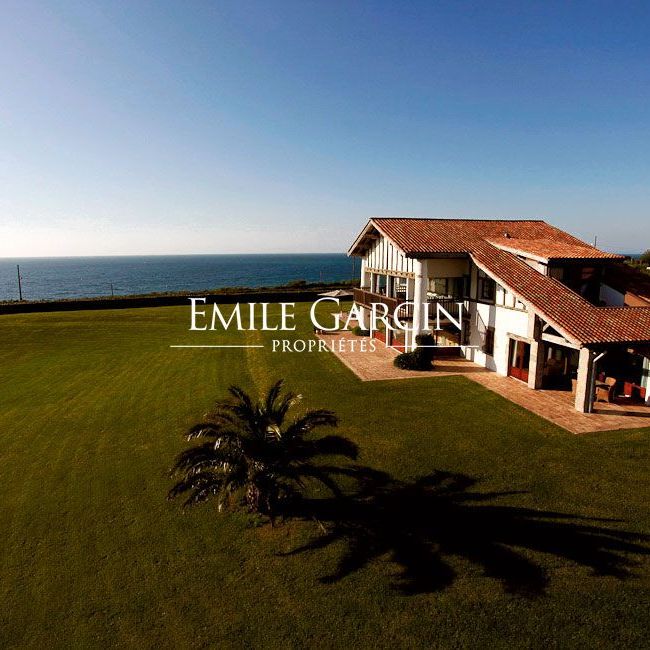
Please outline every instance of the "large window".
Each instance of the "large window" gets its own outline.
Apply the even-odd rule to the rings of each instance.
[[[441,296],[444,296],[448,295],[449,278],[429,278],[429,291]]]
[[[496,282],[488,276],[480,269],[478,269],[478,299],[482,301],[494,303],[496,291]]]
[[[460,300],[466,295],[466,281],[465,277],[447,277],[443,278],[429,278],[428,290],[438,296],[448,296]]]

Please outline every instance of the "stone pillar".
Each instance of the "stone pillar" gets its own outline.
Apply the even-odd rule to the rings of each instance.
[[[528,387],[532,389],[540,389],[542,385],[545,356],[545,345],[539,340],[541,337],[541,325],[538,318],[532,310],[529,310],[528,331],[528,336],[531,341],[530,346],[530,359],[529,364]]]
[[[427,268],[426,261],[414,260],[414,270],[415,276],[413,302],[413,316],[412,349],[416,348],[416,336],[424,331],[425,327],[425,306],[427,298]]]
[[[591,376],[593,371],[593,355],[592,351],[584,347],[580,349],[575,400],[575,410],[585,413],[591,412],[593,401]]]
[[[532,341],[530,344],[530,359],[529,364],[528,387],[532,389],[538,389],[542,388],[543,373],[545,357],[545,347],[542,342]]]

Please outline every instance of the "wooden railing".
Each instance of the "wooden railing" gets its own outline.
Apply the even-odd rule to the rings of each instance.
[[[388,309],[388,313],[392,316],[399,305],[404,301],[399,299],[371,292],[364,288],[355,288],[353,292],[353,298],[356,303],[370,308],[373,303],[384,304]],[[398,316],[402,318],[412,318],[412,305],[399,309]]]
[[[459,299],[447,298],[443,299],[429,298],[427,302],[432,305],[429,309],[430,318],[433,319],[436,317],[436,309],[435,305],[439,304],[441,308],[445,310],[453,319],[458,320],[459,316],[459,308],[458,303],[463,301]],[[441,312],[441,321],[445,319],[444,315]]]
[[[363,287],[354,289],[354,300],[357,304],[369,307],[374,303],[383,304],[387,306],[389,315],[392,315],[397,307],[406,301],[405,294],[395,297],[391,297],[372,292]],[[458,301],[452,298],[446,299],[437,299],[431,298],[427,301],[430,305],[429,310],[430,320],[436,319],[436,304],[440,304],[441,308],[445,309],[451,317],[457,320],[459,315],[459,310]],[[413,305],[410,304],[405,307],[400,308],[397,316],[403,319],[409,319],[413,317]],[[441,314],[441,320],[445,319]]]

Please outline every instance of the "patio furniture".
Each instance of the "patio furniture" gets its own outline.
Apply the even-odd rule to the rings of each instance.
[[[625,381],[623,387],[623,395],[627,398],[629,398],[631,402],[638,403],[644,403],[646,396],[646,389],[643,387],[633,382]]]
[[[596,384],[596,401],[601,401],[610,402],[610,403],[614,401],[614,391],[617,381],[614,377],[606,377],[604,383],[600,383]]]

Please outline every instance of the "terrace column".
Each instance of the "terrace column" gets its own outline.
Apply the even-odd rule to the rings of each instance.
[[[642,376],[641,385],[645,388],[646,392],[646,405],[650,406],[650,357],[646,356],[644,358]]]
[[[427,299],[427,261],[414,260],[414,273],[415,277],[413,301],[413,314],[411,347],[415,350],[416,344],[416,336],[424,331],[425,325],[425,307]]]
[[[542,384],[544,364],[545,345],[541,342],[533,341],[530,344],[530,357],[529,364],[528,387],[532,389],[538,389],[542,388]]]
[[[360,284],[361,288],[370,286],[370,274],[367,270],[367,264],[365,258],[362,258],[361,263],[360,280]]]
[[[594,353],[586,347],[580,348],[575,401],[575,409],[580,412],[587,413],[591,412],[593,402],[592,385],[592,378]]]
[[[532,389],[541,389],[543,377],[545,347],[543,343],[539,340],[541,335],[541,325],[535,313],[529,310],[528,337],[531,341],[530,346],[530,353],[528,383],[528,387]]]

